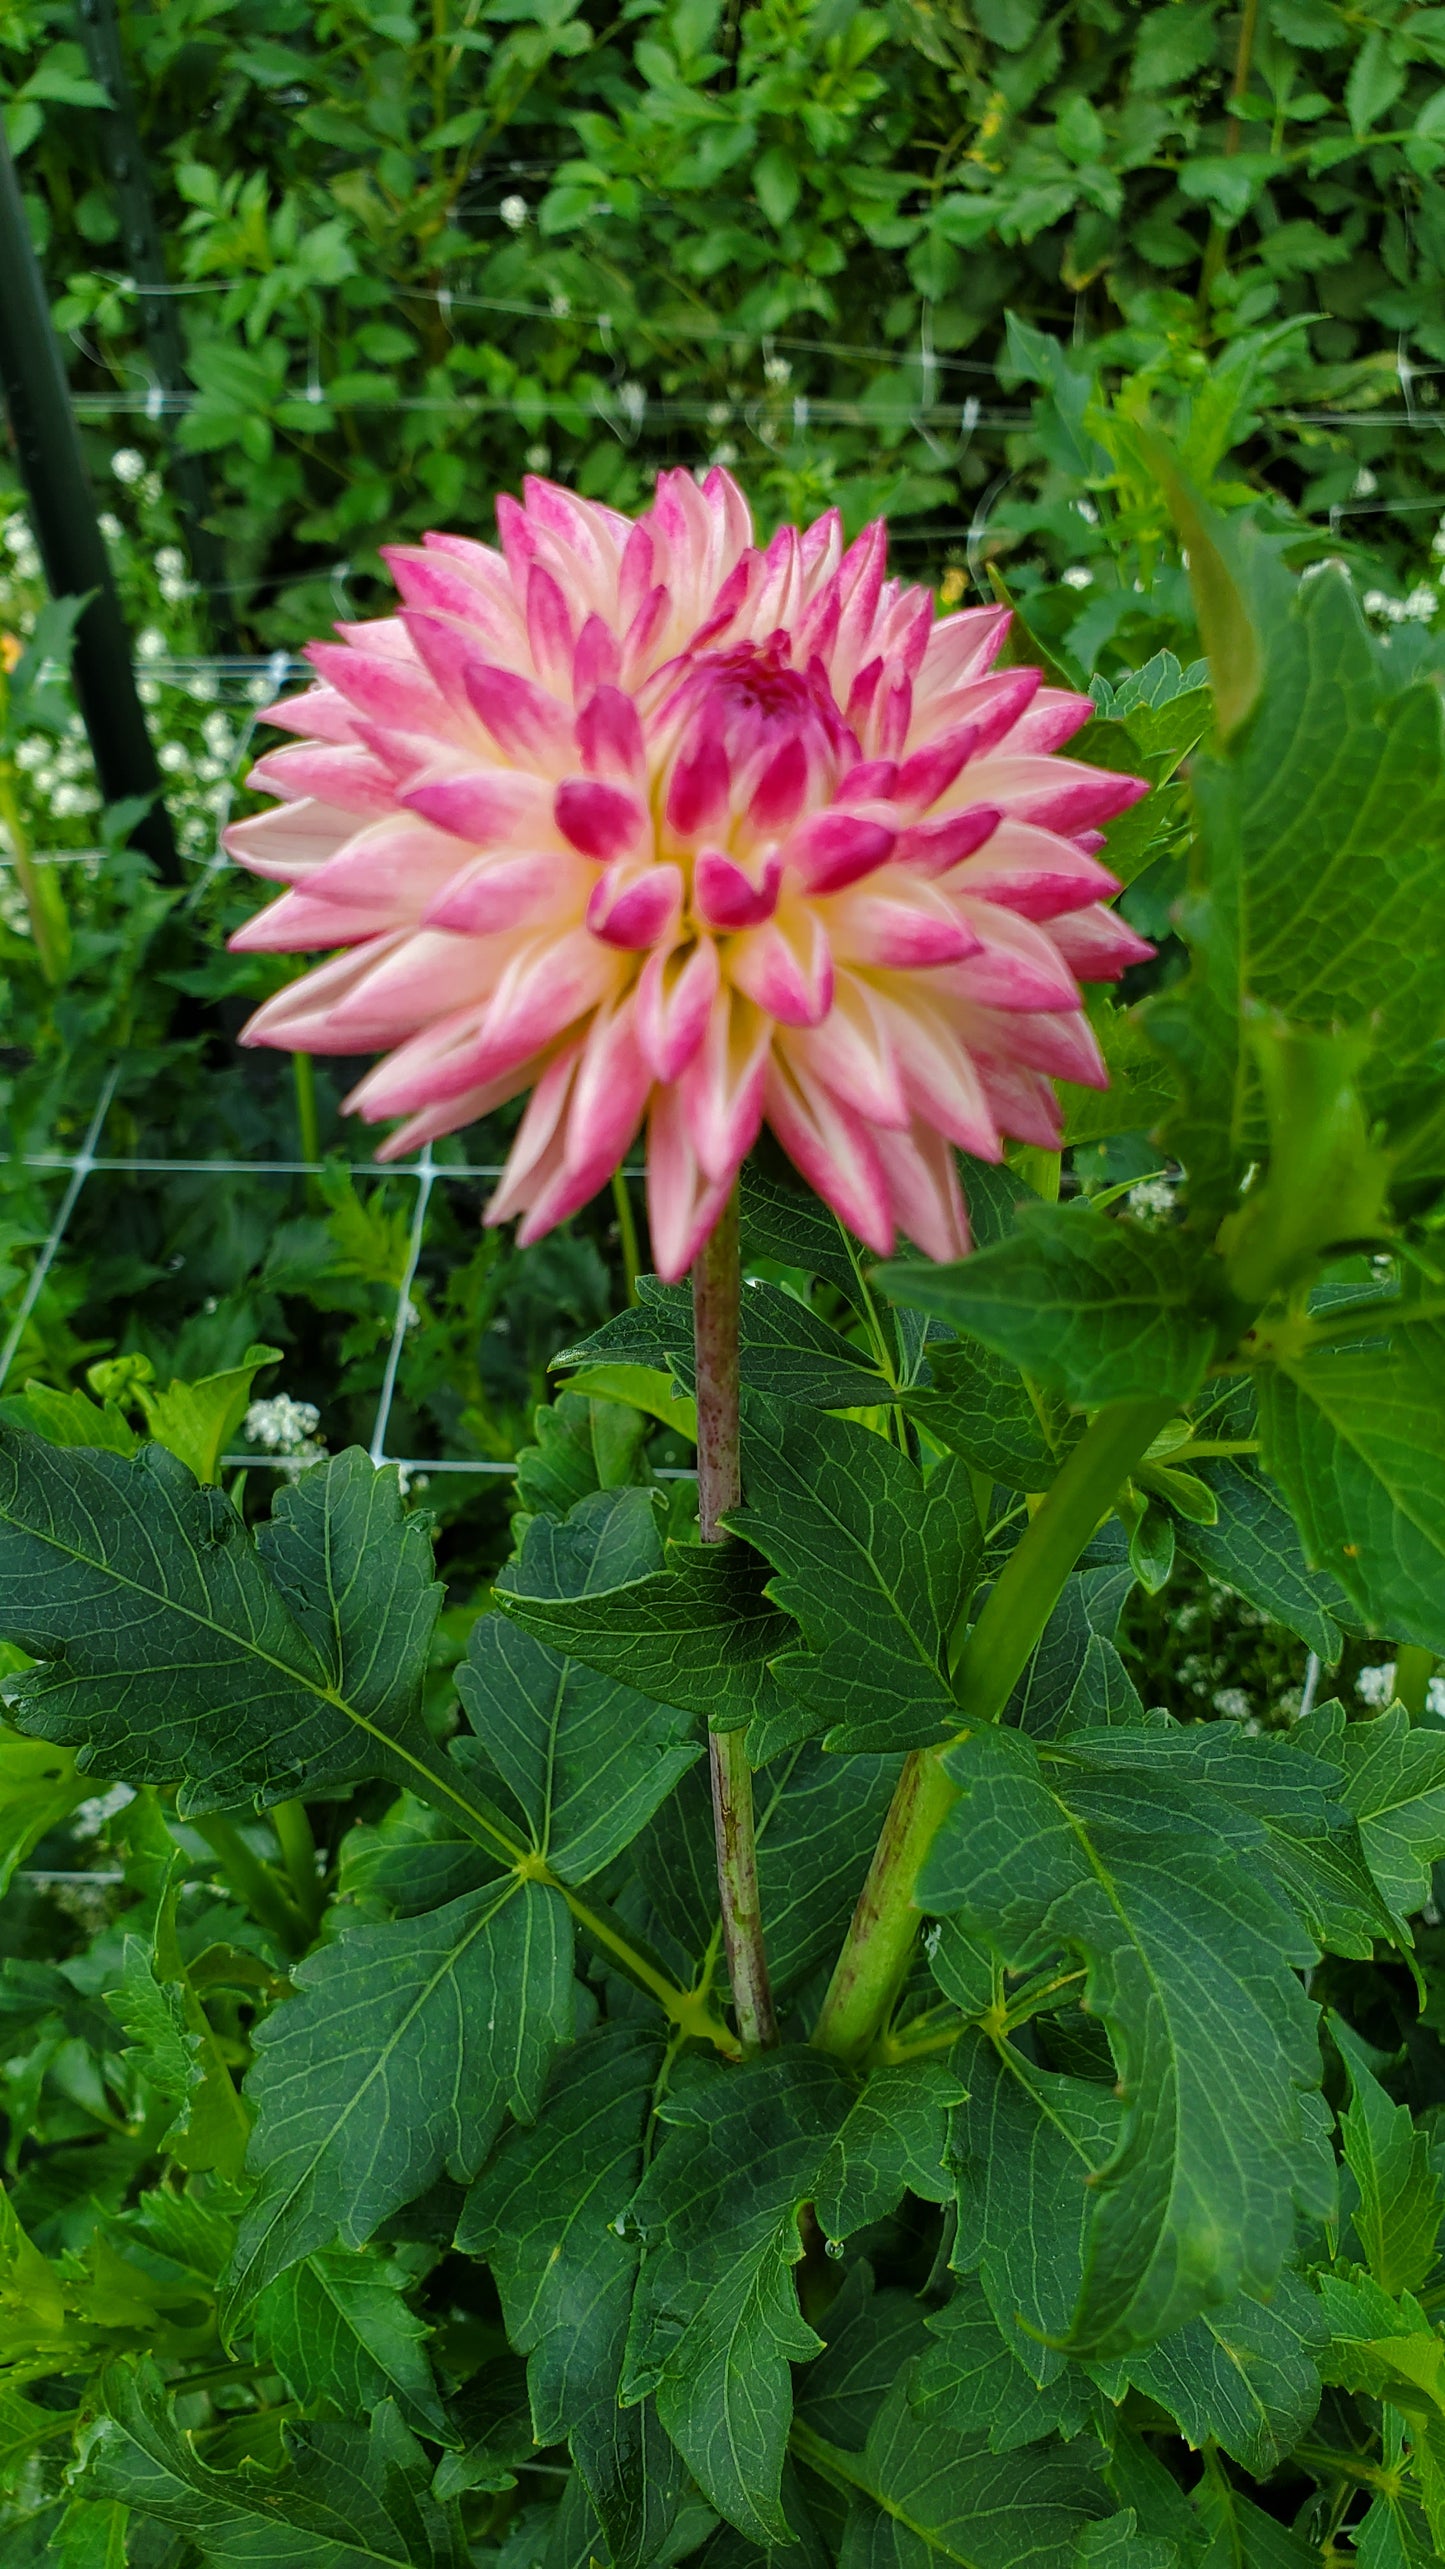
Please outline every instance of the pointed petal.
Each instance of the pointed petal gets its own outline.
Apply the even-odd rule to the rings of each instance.
[[[727,1203],[737,1170],[731,1168],[722,1180],[710,1180],[701,1166],[691,1140],[679,1092],[674,1086],[654,1089],[648,1127],[647,1162],[648,1221],[655,1269],[665,1282],[676,1282],[688,1271]]]
[[[890,1207],[901,1230],[927,1257],[945,1263],[967,1256],[971,1245],[967,1213],[952,1145],[920,1117],[915,1119],[908,1132],[891,1137],[882,1160]]]
[[[850,1229],[880,1256],[890,1255],[894,1242],[894,1229],[880,1154],[864,1121],[818,1083],[807,1079],[802,1047],[808,1038],[795,1039],[796,1049],[785,1037],[769,1063],[764,1110],[770,1128],[807,1181]]]
[[[620,950],[640,950],[671,942],[681,918],[684,888],[681,869],[673,864],[649,864],[621,857],[609,865],[595,884],[587,904],[586,923],[593,936]]]
[[[431,901],[424,914],[426,925],[468,935],[487,936],[533,927],[548,917],[568,926],[575,925],[590,878],[574,860],[551,851],[528,851],[483,856],[469,864],[464,862]]]
[[[1096,904],[1051,921],[1046,933],[1078,980],[1111,981],[1131,965],[1151,958],[1156,949],[1114,912]]]
[[[359,745],[331,746],[298,742],[262,755],[245,779],[250,789],[271,793],[288,802],[311,798],[343,811],[371,816],[391,808],[395,798],[392,779],[386,768]]]
[[[713,1003],[703,1041],[677,1083],[691,1138],[702,1170],[718,1183],[735,1173],[756,1137],[761,1120],[763,1081],[772,1035],[771,1023],[758,1009],[723,986]]]
[[[553,790],[546,780],[520,770],[490,767],[412,786],[402,797],[406,807],[473,847],[504,846],[551,841]]]
[[[556,789],[554,810],[557,826],[573,848],[588,858],[605,863],[619,856],[640,853],[649,842],[648,813],[635,792],[601,778],[566,778]]]
[[[716,946],[709,937],[689,947],[681,946],[669,952],[653,952],[644,966],[636,989],[635,1022],[639,1044],[655,1079],[666,1084],[674,1082],[703,1042],[721,980]]]
[[[285,882],[299,882],[318,870],[357,832],[356,815],[310,800],[279,806],[229,826],[222,834],[222,844],[233,859],[254,873]]]
[[[725,931],[742,930],[769,918],[775,908],[782,879],[782,861],[775,851],[766,858],[758,881],[721,850],[707,848],[700,852],[694,869],[693,898],[694,913],[710,926]]]
[[[804,905],[799,904],[738,936],[727,949],[726,973],[733,986],[779,1023],[795,1026],[817,1026],[827,1015],[833,1001],[834,969],[829,939],[820,918]]]
[[[475,712],[506,758],[554,772],[556,763],[567,757],[572,748],[572,724],[558,703],[524,676],[481,661],[469,663],[465,675],[466,693]]]

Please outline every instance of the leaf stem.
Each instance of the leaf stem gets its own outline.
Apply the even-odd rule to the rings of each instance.
[[[728,1540],[724,1516],[741,1498],[740,1343],[741,1260],[738,1193],[735,1187],[715,1228],[695,1262],[692,1275],[698,1433],[699,1531],[704,1544]],[[778,2038],[766,1957],[758,1873],[751,1773],[743,1731],[709,1732],[709,1759],[722,1920],[736,2022],[745,2053],[774,2047]]]
[[[611,1184],[618,1229],[619,1244],[622,1256],[628,1306],[635,1306],[638,1301],[637,1279],[639,1270],[639,1247],[636,1221],[629,1193],[626,1173],[620,1167],[613,1172]]]
[[[1401,1644],[1397,1646],[1394,1692],[1396,1700],[1404,1707],[1412,1722],[1419,1722],[1426,1711],[1429,1685],[1436,1666],[1435,1654],[1420,1645]]]
[[[289,1957],[300,1956],[312,1939],[309,1925],[271,1867],[257,1857],[231,1819],[213,1812],[190,1822],[211,1849],[229,1882],[259,1923],[272,1931]]]
[[[971,1631],[962,1613],[949,1650],[954,1691],[971,1727],[999,1720],[1077,1560],[1129,1473],[1179,1406],[1173,1401],[1141,1400],[1112,1405],[1096,1414],[1009,1557]],[[958,1791],[943,1766],[948,1742],[909,1754],[812,2038],[816,2047],[850,2060],[865,2056],[881,2032],[906,1977],[921,1918],[912,1898],[921,1866]]]
[[[293,1799],[272,1805],[269,1815],[277,1836],[291,1893],[308,1928],[314,1933],[326,1904],[325,1891],[317,1873],[315,1840],[304,1803]]]

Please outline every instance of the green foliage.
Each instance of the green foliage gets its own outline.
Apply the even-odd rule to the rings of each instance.
[[[686,151],[699,159],[667,289],[782,291],[852,225],[943,319],[989,261],[1088,257],[1092,214],[1121,235],[1108,274],[1172,249],[1147,207],[1207,252],[1219,365],[1150,379],[1174,446],[1090,353],[1016,312],[1003,353],[1038,398],[1019,490],[1094,486],[1162,594],[1171,506],[1186,537],[1214,683],[1164,650],[1132,677],[1095,593],[1100,756],[1155,780],[1109,850],[1166,947],[1147,1007],[1094,1003],[1114,1086],[1071,1111],[1067,1152],[966,1170],[975,1255],[874,1273],[830,1216],[761,1165],[743,1190],[742,1498],[717,1549],[695,1541],[688,1297],[648,1278],[612,1317],[601,1226],[532,1256],[472,1236],[475,1176],[440,1160],[437,1248],[416,1256],[414,1180],[322,1172],[137,1203],[123,1290],[164,1298],[171,1255],[195,1260],[184,1330],[91,1328],[115,1282],[36,1294],[0,1423],[0,1628],[13,1730],[0,1740],[0,2529],[9,2555],[116,2569],[268,2562],[417,2569],[725,2569],[766,2554],[815,2569],[1300,2569],[1314,2556],[1413,2569],[1445,2544],[1442,2189],[1445,1745],[1430,1661],[1440,1635],[1439,696],[1427,645],[1373,642],[1336,571],[1292,578],[1281,532],[1213,509],[1240,424],[1321,360],[1274,305],[1245,323],[1226,246],[1277,241],[1290,151],[1421,152],[1427,11],[1360,33],[1275,0],[1239,100],[1269,74],[1271,148],[1174,146],[1219,89],[1221,21],[1206,3],[1054,27],[1026,0],[987,0],[963,31],[918,8],[809,21],[482,16],[451,32],[460,68],[401,13],[372,13],[363,68],[339,4],[304,25],[247,20],[214,131],[174,163],[195,244],[249,241],[265,287],[194,330],[202,437],[240,510],[260,507],[284,435],[307,476],[348,412],[294,422],[297,316],[367,311],[346,362],[403,368],[422,295],[363,306],[360,237],[447,240],[442,180],[512,120],[576,141],[513,268],[639,239]],[[515,1516],[320,1445],[292,1398],[250,1399],[271,1350],[340,1364],[332,1423],[363,1427],[391,1356],[402,1434],[429,1420],[451,1461],[517,1461]],[[750,2057],[730,2011],[705,1728],[746,1746],[779,2045]],[[924,213],[877,186],[935,108],[932,80],[982,109]],[[223,164],[243,108],[336,181],[294,216]],[[226,10],[176,21],[149,115],[205,76]],[[914,466],[878,410],[838,485]],[[143,1160],[153,1093],[126,1052],[126,1144]],[[15,1278],[49,1226],[15,1167]],[[642,260],[617,288],[617,349],[642,330]],[[1302,1709],[1306,1648],[1338,1669],[1339,1699]],[[236,1088],[228,1132],[274,1135],[270,1105]],[[1189,1634],[1225,1611],[1247,1678]],[[529,1418],[554,1336],[566,1387]],[[1296,118],[1298,62],[1318,63],[1321,106]],[[1087,656],[1048,601],[1046,642]],[[346,485],[396,461],[380,436]],[[333,542],[334,493],[300,542]]]

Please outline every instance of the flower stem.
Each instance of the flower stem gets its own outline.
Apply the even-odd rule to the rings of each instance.
[[[1123,1482],[1177,1408],[1177,1402],[1141,1401],[1115,1404],[1099,1412],[1072,1453],[1007,1562],[971,1631],[962,1615],[949,1654],[955,1689],[969,1729],[999,1719],[1076,1561]],[[906,1976],[921,1918],[912,1898],[921,1866],[958,1792],[942,1764],[949,1743],[909,1754],[812,2038],[817,2047],[851,2060],[866,2054],[882,2031]]]
[[[640,1260],[637,1226],[628,1189],[628,1180],[624,1171],[619,1168],[612,1175],[612,1193],[617,1221],[619,1245],[622,1255],[628,1306],[635,1306],[639,1300],[637,1282]]]
[[[695,1263],[692,1276],[697,1385],[699,1530],[703,1543],[727,1541],[723,1518],[741,1497],[739,1320],[741,1293],[738,1198],[736,1190]],[[745,2052],[771,2048],[778,2040],[766,1958],[758,1876],[751,1775],[742,1731],[709,1733],[709,1756],[723,1930],[738,2031]]]
[[[64,979],[69,959],[70,942],[69,923],[57,876],[52,867],[42,867],[33,855],[21,810],[14,769],[9,760],[0,756],[0,823],[8,840],[14,873],[25,903],[37,957],[46,980],[54,987]]]

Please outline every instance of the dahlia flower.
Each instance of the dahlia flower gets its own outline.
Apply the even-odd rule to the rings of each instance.
[[[262,1006],[244,1039],[317,1053],[384,1053],[347,1102],[367,1119],[404,1118],[378,1156],[398,1156],[531,1091],[489,1221],[521,1215],[525,1243],[573,1213],[605,1183],[644,1126],[653,1257],[664,1277],[681,1276],[708,1235],[763,1123],[859,1239],[886,1256],[898,1228],[935,1259],[961,1255],[969,1239],[954,1150],[997,1160],[1003,1136],[1058,1145],[1053,1078],[1105,1083],[1078,982],[1111,977],[1149,949],[1100,903],[1119,887],[1097,860],[1098,824],[1134,801],[1143,784],[1053,755],[1090,716],[1090,700],[1043,686],[1034,669],[993,669],[1009,618],[993,606],[936,619],[930,593],[885,577],[886,530],[873,524],[845,551],[836,511],[756,547],[746,501],[726,472],[662,474],[652,508],[635,522],[539,479],[497,504],[501,551],[449,533],[386,550],[402,609],[309,649],[319,683],[266,716],[301,739],[262,757],[250,780],[282,801],[225,834],[239,862],[290,887],[231,941],[241,950],[323,950],[331,957]]]

